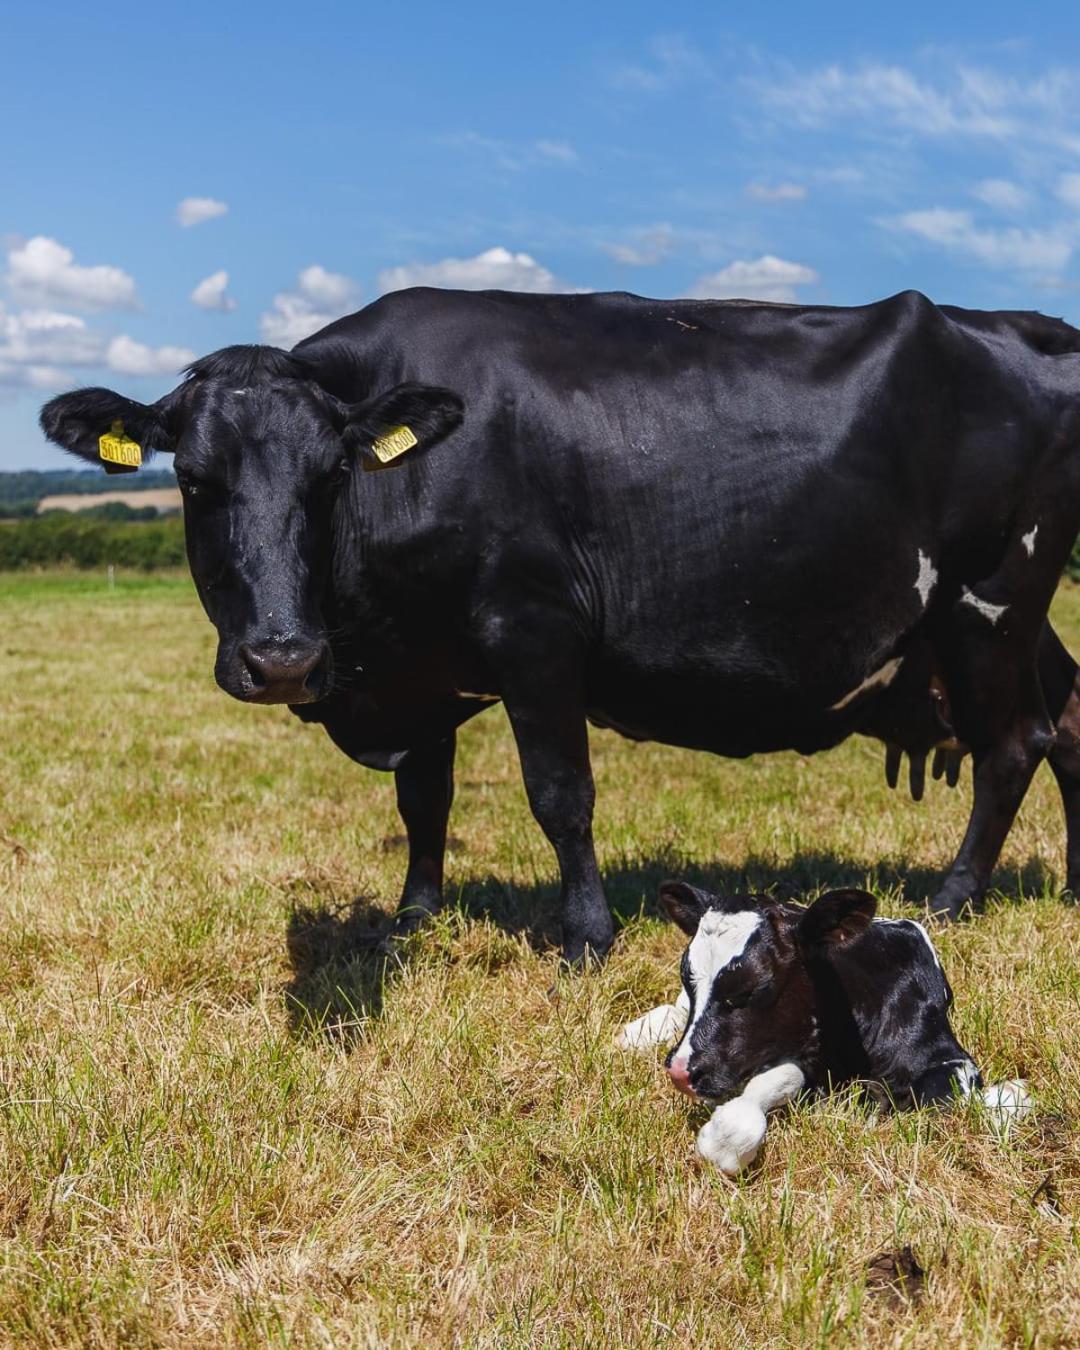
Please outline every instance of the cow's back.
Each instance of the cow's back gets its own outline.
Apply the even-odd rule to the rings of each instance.
[[[703,301],[654,301],[626,295],[540,296],[415,290],[389,296],[303,344],[306,355],[348,353],[338,395],[355,398],[405,379],[448,386],[466,401],[465,426],[443,446],[397,472],[364,477],[362,511],[376,555],[381,542],[393,571],[437,556],[445,577],[475,577],[478,551],[489,585],[536,576],[548,593],[562,591],[574,620],[592,643],[596,714],[633,734],[658,734],[646,724],[659,700],[686,710],[686,730],[665,728],[664,739],[691,740],[721,686],[732,725],[772,721],[781,744],[871,666],[877,652],[920,622],[924,608],[917,582],[921,555],[939,560],[990,550],[1005,537],[1025,479],[1037,470],[1062,409],[1054,361],[1080,343],[1073,330],[1035,315],[986,315],[938,308],[914,292],[856,309]]]

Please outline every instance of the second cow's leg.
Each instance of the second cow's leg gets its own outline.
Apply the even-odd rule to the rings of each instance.
[[[1050,716],[1056,726],[1056,740],[1048,758],[1062,796],[1067,832],[1066,860],[1066,888],[1076,897],[1080,898],[1080,668],[1047,622],[1043,629],[1039,646],[1039,674]]]
[[[410,751],[395,772],[398,808],[406,830],[409,850],[407,872],[392,930],[393,937],[405,936],[438,911],[441,904],[443,875],[448,819],[453,797],[453,772],[456,738],[452,733],[444,739]]]
[[[1055,586],[1069,541],[1044,539],[1044,556],[1035,559],[1018,537],[1010,547],[996,575],[971,588],[963,587],[940,635],[958,737],[972,749],[974,798],[970,820],[960,851],[931,907],[941,917],[954,917],[983,899],[1003,844],[1038,765],[1055,747],[1055,727],[1047,709],[1038,666],[1040,638]]]

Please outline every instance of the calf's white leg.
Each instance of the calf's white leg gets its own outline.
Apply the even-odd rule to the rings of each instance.
[[[766,1132],[766,1113],[793,1100],[804,1086],[805,1078],[798,1066],[790,1062],[785,1062],[754,1077],[748,1082],[741,1095],[719,1106],[698,1133],[697,1148],[700,1155],[728,1175],[735,1175],[753,1162],[764,1140]]]
[[[616,1044],[621,1048],[639,1051],[644,1051],[661,1044],[671,1044],[683,1034],[689,1015],[689,1000],[685,991],[681,991],[675,1005],[661,1005],[624,1026],[616,1037]]]

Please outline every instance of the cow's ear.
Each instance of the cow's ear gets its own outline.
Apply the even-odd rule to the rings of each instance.
[[[844,944],[858,937],[868,928],[876,913],[876,899],[865,890],[843,889],[828,892],[817,899],[806,911],[799,923],[799,939],[804,946],[815,947]]]
[[[464,403],[451,390],[416,384],[400,384],[386,393],[360,403],[346,406],[342,436],[347,447],[360,455],[372,469],[390,466],[406,455],[421,452],[436,444],[459,426],[464,418]]]
[[[666,881],[659,886],[659,900],[668,917],[685,933],[692,937],[696,933],[701,916],[712,906],[714,899],[711,895],[684,882]]]
[[[101,464],[108,469],[137,467],[140,460],[154,451],[172,451],[176,440],[168,428],[163,404],[144,405],[105,388],[86,388],[56,397],[42,407],[39,423],[48,439],[81,459]],[[125,442],[133,442],[140,449],[132,464],[130,452],[125,465],[122,448]],[[109,460],[110,449],[119,440],[121,448],[119,459]]]

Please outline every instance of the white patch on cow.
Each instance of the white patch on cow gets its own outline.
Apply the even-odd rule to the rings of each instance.
[[[1036,538],[1038,533],[1038,525],[1036,524],[1029,532],[1021,536],[1021,541],[1029,559],[1034,555]]]
[[[616,1044],[619,1048],[637,1051],[645,1051],[662,1044],[669,1044],[683,1033],[689,1013],[689,1000],[685,991],[681,991],[676,1005],[660,1005],[641,1017],[625,1025],[616,1036]]]
[[[938,578],[938,573],[931,560],[923,551],[919,549],[918,556],[918,573],[914,586],[918,593],[924,608],[928,605],[930,598]]]
[[[484,701],[498,701],[500,696],[495,694],[468,691],[457,688],[454,692],[456,697]]]
[[[739,1096],[719,1106],[697,1135],[697,1148],[700,1156],[713,1163],[727,1175],[735,1175],[755,1160],[767,1130],[766,1113],[794,1099],[804,1086],[805,1078],[800,1068],[792,1062],[785,1062],[752,1078]]]
[[[996,605],[977,596],[965,586],[961,593],[960,602],[973,608],[994,626],[1007,610],[1007,605]]]
[[[742,954],[751,937],[765,921],[755,909],[728,913],[717,910],[707,910],[703,915],[688,950],[689,973],[693,994],[692,1000],[693,1016],[673,1058],[673,1066],[686,1068],[690,1059],[692,1033],[707,1003],[712,986],[718,974],[732,961]]]
[[[875,688],[888,686],[896,676],[903,662],[903,657],[896,657],[889,660],[878,670],[869,676],[858,686],[845,695],[837,702],[831,706],[830,711],[840,711],[863,694]]]

